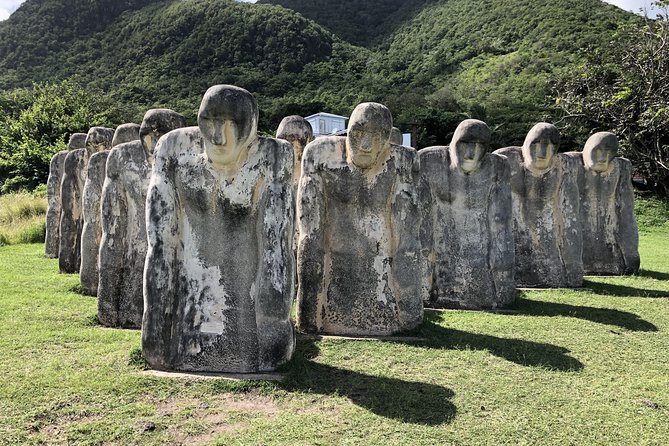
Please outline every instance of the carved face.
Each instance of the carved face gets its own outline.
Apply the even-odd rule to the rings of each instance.
[[[288,116],[282,120],[277,130],[276,137],[282,139],[289,141],[293,147],[294,151],[294,163],[300,163],[303,151],[306,145],[313,140],[313,130],[309,122],[300,116]]]
[[[491,133],[489,128],[483,121],[469,119],[462,122],[457,128],[452,139],[449,149],[452,164],[458,166],[463,172],[468,173],[473,172],[479,168],[482,157],[490,150],[490,141]]]
[[[392,117],[389,110],[385,106],[375,103],[364,103],[357,106],[350,118],[346,143],[347,149],[347,156],[354,165],[362,169],[367,169],[377,163],[379,155],[388,147],[392,124]]]
[[[258,112],[255,100],[249,92],[237,87],[225,85],[210,87],[203,99],[198,116],[198,124],[205,142],[205,149],[209,160],[218,165],[228,165],[237,161],[244,150],[256,139]]]
[[[540,123],[535,125],[526,137],[522,150],[523,155],[526,167],[536,170],[544,170],[550,167],[552,158],[559,148],[560,137],[558,129],[551,124],[545,123]]]
[[[145,150],[151,157],[159,139],[167,133],[178,128],[185,127],[186,121],[183,116],[169,109],[153,109],[146,112],[139,131],[140,139]]]
[[[583,158],[585,166],[589,169],[599,173],[605,172],[609,170],[611,161],[617,154],[619,148],[619,144],[617,138],[614,134],[607,132],[600,132],[591,136],[586,143],[583,152]]]

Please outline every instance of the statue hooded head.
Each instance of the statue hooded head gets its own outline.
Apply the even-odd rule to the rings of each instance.
[[[592,135],[587,141],[583,150],[583,159],[585,168],[599,173],[608,172],[611,160],[616,157],[619,149],[619,143],[617,138],[613,133],[607,132],[599,132]]]
[[[158,141],[162,136],[171,131],[186,126],[186,120],[184,116],[170,109],[151,109],[146,112],[139,130],[139,138],[148,157],[151,159]]]
[[[482,158],[490,149],[491,131],[487,124],[481,121],[473,119],[467,119],[458,125],[449,146],[449,152],[451,160],[451,164],[458,167],[465,173],[471,173],[478,169]]]
[[[552,124],[542,122],[535,125],[526,136],[522,149],[522,152],[525,166],[530,170],[540,172],[550,168],[553,157],[558,151],[560,143],[560,131]]]
[[[89,156],[95,153],[106,150],[110,150],[114,134],[114,130],[109,128],[101,127],[93,127],[89,129],[86,139],[86,149]]]
[[[354,110],[349,120],[346,146],[347,158],[349,162],[362,169],[366,169],[376,164],[381,153],[389,147],[389,142],[392,126],[392,116],[389,109],[382,104],[369,102],[359,104]]]
[[[276,138],[283,139],[290,142],[294,149],[294,163],[300,163],[303,151],[306,145],[313,140],[313,130],[310,123],[300,116],[294,115],[285,117],[280,123],[276,133]]]
[[[231,85],[217,85],[208,89],[203,98],[198,115],[198,125],[204,139],[205,151],[208,159],[214,166],[229,166],[235,164],[244,150],[248,149],[257,139],[258,111],[256,100],[247,90]]]

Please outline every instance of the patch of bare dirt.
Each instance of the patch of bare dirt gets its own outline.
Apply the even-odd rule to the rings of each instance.
[[[207,398],[206,400],[173,398],[156,404],[156,415],[163,417],[170,417],[174,418],[161,424],[169,425],[167,431],[173,445],[189,445],[198,446],[205,445],[214,440],[218,435],[238,432],[248,427],[248,421],[241,421],[233,420],[231,416],[241,414],[253,419],[262,418],[272,418],[278,413],[279,409],[276,403],[272,398],[253,392],[243,394],[228,394]],[[192,421],[201,427],[196,428],[193,433]]]

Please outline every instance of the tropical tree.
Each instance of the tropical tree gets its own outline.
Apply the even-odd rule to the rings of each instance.
[[[587,61],[574,73],[570,73],[557,82],[554,89],[554,101],[562,109],[569,130],[581,135],[581,141],[590,133],[607,130],[614,132],[620,138],[623,154],[631,159],[635,167],[635,174],[644,178],[649,188],[664,196],[669,194],[669,0],[655,2],[661,11],[657,18],[646,18],[637,24],[624,26],[607,47],[586,55]]]

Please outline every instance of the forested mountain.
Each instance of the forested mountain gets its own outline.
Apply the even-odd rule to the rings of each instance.
[[[347,115],[359,101],[378,101],[388,104],[401,128],[418,132],[420,146],[445,143],[459,121],[468,116],[486,120],[495,129],[496,146],[520,143],[531,124],[554,113],[546,97],[550,80],[583,62],[582,53],[609,42],[619,25],[636,17],[598,0],[402,0],[261,0],[261,4],[239,3],[232,0],[28,0],[7,20],[0,23],[0,105],[6,108],[0,116],[8,122],[19,118],[6,110],[22,108],[6,96],[15,88],[30,87],[33,82],[60,82],[67,80],[104,96],[116,106],[113,112],[95,115],[138,121],[148,107],[171,107],[186,115],[193,124],[200,98],[209,85],[228,82],[246,88],[258,97],[261,113],[260,129],[272,133],[282,116],[327,111]],[[13,137],[5,137],[1,151],[12,151]]]
[[[296,11],[322,25],[344,40],[352,44],[371,47],[380,44],[402,25],[413,18],[417,12],[431,4],[438,3],[439,0],[340,0],[336,1],[318,0],[259,0],[258,3],[281,5],[286,8]]]

